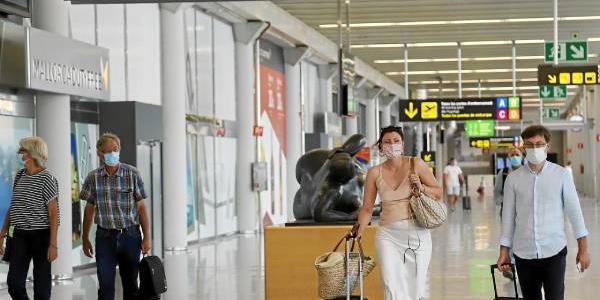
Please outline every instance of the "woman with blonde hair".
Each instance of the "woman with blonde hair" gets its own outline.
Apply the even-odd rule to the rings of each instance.
[[[18,154],[24,167],[17,172],[13,185],[13,194],[10,206],[0,233],[0,255],[5,255],[4,259],[9,261],[9,270],[7,280],[9,295],[14,299],[28,299],[25,283],[31,260],[33,260],[34,294],[34,299],[51,299],[51,262],[57,258],[57,230],[59,223],[58,198],[58,181],[46,168],[46,163],[48,159],[48,151],[46,143],[40,137],[30,137],[20,140]],[[8,249],[4,249],[4,237],[10,240],[10,246],[7,242]],[[12,237],[8,236],[10,226],[12,230]]]

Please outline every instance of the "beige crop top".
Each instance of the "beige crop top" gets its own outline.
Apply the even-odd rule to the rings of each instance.
[[[383,168],[380,164],[378,175],[376,179],[376,186],[382,205],[382,212],[381,212],[379,224],[383,225],[402,220],[410,219],[412,218],[409,206],[409,201],[411,193],[410,188],[409,176],[407,175],[403,182],[395,189],[386,182],[383,177]]]

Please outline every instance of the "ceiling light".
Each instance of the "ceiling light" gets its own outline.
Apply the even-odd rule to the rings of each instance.
[[[511,126],[509,125],[497,125],[499,126],[495,126],[495,130],[504,131],[510,130],[511,128]]]
[[[455,47],[459,44],[456,42],[434,42],[430,43],[410,43],[406,44],[409,48],[414,47]],[[474,46],[497,45],[508,45],[512,44],[512,41],[472,41],[468,42],[460,42],[464,46]],[[393,44],[360,44],[352,45],[351,48],[403,48],[404,44],[397,43]],[[534,40],[516,40],[515,43],[518,44],[542,44],[547,41],[540,39],[536,39]],[[600,37],[596,37],[594,38],[588,38],[587,41],[590,42],[600,42]]]
[[[481,83],[511,83],[513,79],[483,79],[482,78]],[[412,81],[408,83],[410,84],[439,84],[439,81],[435,80],[427,80],[425,81]],[[538,78],[524,78],[520,79],[515,80],[518,82],[537,82]],[[478,80],[462,80],[462,84],[469,83],[477,83],[480,81]],[[443,84],[457,84],[458,82],[457,80],[454,80],[450,81],[442,81]]]
[[[512,72],[512,69],[478,69],[474,70],[462,70],[462,74],[474,74],[495,73],[501,73]],[[440,70],[438,71],[408,71],[409,75],[427,75],[448,74],[458,74],[458,70]],[[519,72],[537,72],[538,68],[518,68],[514,71]],[[397,76],[404,75],[404,72],[399,72],[393,71],[395,72],[387,72],[384,74],[391,76]]]
[[[482,24],[510,23],[543,22],[552,22],[555,20],[551,17],[539,17],[537,18],[517,18],[497,19],[449,20],[427,21],[392,22],[380,22],[358,23],[351,23],[349,27],[353,28],[385,27],[416,26],[425,26],[448,25]],[[600,16],[577,16],[573,17],[559,17],[558,21],[581,21],[600,20]],[[322,24],[318,27],[325,29],[337,28],[339,24]],[[345,23],[341,26],[346,27]]]

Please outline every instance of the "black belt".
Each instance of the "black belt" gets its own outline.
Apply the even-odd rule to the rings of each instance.
[[[127,232],[131,230],[135,230],[139,228],[139,225],[133,225],[128,227],[117,229],[112,229],[106,228],[99,226],[97,226],[97,230],[101,230],[117,234],[122,234]]]

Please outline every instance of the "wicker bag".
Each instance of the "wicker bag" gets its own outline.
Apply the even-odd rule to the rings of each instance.
[[[419,191],[418,187],[414,184],[411,183],[411,197],[409,203],[411,211],[418,225],[425,228],[430,229],[438,227],[446,221],[447,217],[447,207],[442,201],[438,201]],[[410,158],[410,162],[411,174],[415,174],[414,158]]]
[[[318,288],[319,297],[326,299],[332,299],[346,296],[347,290],[346,280],[348,271],[350,276],[349,285],[353,291],[359,282],[361,273],[359,267],[362,266],[362,276],[365,277],[372,272],[376,265],[374,260],[370,257],[364,257],[360,238],[355,240],[351,234],[346,234],[337,244],[333,250],[317,257],[314,264],[318,274]],[[340,245],[346,239],[345,252],[336,252]],[[359,252],[353,252],[355,241],[358,245]],[[346,252],[349,256],[348,270],[346,268]],[[351,249],[348,249],[348,242],[351,238],[352,244]]]

